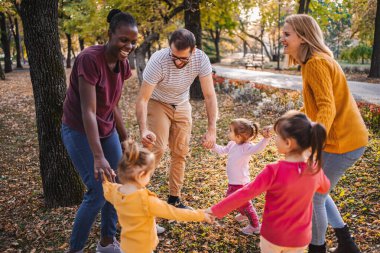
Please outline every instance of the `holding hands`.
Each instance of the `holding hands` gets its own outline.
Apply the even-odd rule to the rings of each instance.
[[[141,132],[141,141],[144,147],[150,149],[152,148],[154,143],[156,140],[156,135],[152,132],[146,129]]]
[[[204,148],[210,149],[214,148],[214,146],[216,142],[216,130],[210,130],[210,128],[202,138],[202,144]]]
[[[273,133],[274,129],[273,131],[273,126],[271,125],[267,126],[265,126],[262,130],[262,134],[264,138],[268,138],[272,137]]]

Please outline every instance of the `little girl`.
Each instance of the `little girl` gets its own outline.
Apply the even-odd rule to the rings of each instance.
[[[279,252],[298,253],[304,252],[311,240],[312,200],[315,192],[328,193],[330,182],[321,169],[321,153],[326,137],[326,131],[322,125],[311,121],[302,113],[291,110],[278,119],[274,126],[274,130],[277,134],[276,145],[279,152],[285,155],[285,159],[269,165],[257,176],[255,180],[212,207],[207,211],[220,218],[262,193],[266,191],[266,199],[261,230],[260,244],[261,252],[281,253]],[[306,163],[303,155],[306,150],[311,153]]]
[[[118,179],[123,184],[111,183],[104,176],[103,188],[105,199],[111,203],[115,207],[121,227],[121,248],[124,253],[151,253],[156,247],[159,241],[158,240],[156,229],[155,217],[160,217],[168,219],[183,221],[206,221],[211,223],[211,219],[209,215],[200,210],[179,209],[159,199],[156,195],[145,188],[149,182],[154,171],[154,165],[155,161],[153,153],[144,148],[140,148],[134,141],[123,142],[124,149],[124,153],[118,168]]]
[[[246,119],[239,118],[232,121],[229,128],[229,136],[230,141],[227,146],[220,146],[215,144],[213,151],[219,154],[228,154],[227,168],[226,166],[228,181],[228,187],[226,195],[227,196],[240,189],[246,184],[250,182],[249,163],[251,155],[260,152],[265,148],[269,141],[269,131],[263,131],[264,139],[257,144],[252,144],[250,141],[256,138],[258,131],[258,126]],[[251,202],[247,201],[237,210],[241,213],[234,218],[240,222],[247,220],[249,220],[249,224],[241,230],[244,234],[252,235],[253,233],[258,234],[260,233],[260,225],[257,213]]]

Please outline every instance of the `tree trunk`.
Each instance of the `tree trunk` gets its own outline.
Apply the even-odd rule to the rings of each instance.
[[[19,68],[23,68],[21,64],[21,51],[20,40],[18,22],[18,20],[15,16],[14,21],[14,23],[12,17],[9,13],[8,15],[8,19],[10,24],[10,31],[11,31],[15,41],[16,53],[16,60],[17,64],[16,67]]]
[[[0,78],[1,80],[5,80],[5,75],[3,71],[3,69],[1,65],[1,60],[0,63]]]
[[[201,15],[199,6],[200,0],[193,0],[191,1],[190,2],[190,8],[185,9],[185,28],[192,32],[195,36],[196,40],[196,44],[197,48],[201,50],[202,48],[202,32],[200,15]],[[190,88],[190,98],[192,99],[199,100],[203,100],[204,98],[201,88],[200,82],[198,76],[194,81]]]
[[[67,38],[67,53],[66,64],[66,68],[71,68],[71,57],[72,45],[71,34],[67,33],[65,33]]]
[[[299,0],[299,5],[298,14],[307,14],[309,10],[310,1],[312,0]]]
[[[18,20],[16,17],[14,20],[15,21],[15,25],[16,35],[14,39],[15,39],[16,52],[17,56],[17,68],[23,68],[22,64],[21,63],[21,52],[20,37],[19,31]]]
[[[219,29],[220,28],[216,28],[215,37],[214,43],[216,52],[216,62],[220,63],[220,52],[219,47],[220,37],[220,33],[221,33]]]
[[[39,147],[40,171],[42,179],[45,205],[49,207],[68,206],[80,203],[83,196],[84,187],[69,158],[63,145],[60,133],[62,112],[66,89],[66,81],[64,68],[61,56],[61,52],[58,29],[58,0],[23,0],[20,4],[20,14],[23,23],[25,42],[30,68],[30,72],[34,96]]]
[[[243,57],[245,57],[248,52],[248,46],[246,41],[244,39],[243,44]]]
[[[0,19],[1,37],[1,41],[4,54],[4,72],[7,73],[11,72],[12,70],[12,65],[10,49],[10,38],[8,34],[6,23],[6,18],[4,13],[2,12],[0,12]]]
[[[141,45],[135,50],[136,62],[136,67],[138,78],[141,85],[143,78],[143,76],[142,75],[146,65],[145,58],[150,46],[153,41],[157,41],[159,38],[159,34],[154,32],[152,33],[150,33],[149,36],[146,37]]]
[[[135,65],[136,57],[135,51],[133,51],[129,54],[128,58],[129,64],[131,68],[132,69],[136,69],[136,63]]]
[[[369,77],[380,78],[380,0],[378,0],[377,3],[377,8],[375,22],[375,27],[374,38],[372,56],[371,61],[371,65],[369,75]]]
[[[81,37],[79,37],[79,43],[80,49],[82,52],[85,47],[84,44],[84,39]]]

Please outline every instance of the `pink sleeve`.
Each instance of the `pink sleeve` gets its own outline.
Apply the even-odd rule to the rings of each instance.
[[[322,169],[319,172],[319,178],[320,184],[318,190],[317,188],[317,192],[321,194],[327,194],[330,188],[330,180],[327,178]]]
[[[97,65],[97,63],[93,56],[88,54],[78,55],[77,69],[78,73],[78,77],[81,77],[88,83],[95,86],[98,82],[100,77],[100,71]]]
[[[228,146],[222,146],[215,144],[214,149],[213,147],[213,151],[219,154],[226,154],[228,153],[230,149],[233,144],[233,142],[230,142],[226,145]]]
[[[250,143],[244,151],[245,154],[247,154],[251,155],[257,153],[258,153],[264,150],[267,145],[268,145],[270,138],[263,138],[259,143],[255,144]]]
[[[275,177],[275,172],[272,166],[268,165],[255,179],[254,181],[248,184],[244,187],[230,195],[211,208],[213,214],[219,218],[222,218],[230,212],[238,208],[245,203],[251,199],[268,190],[272,183]]]

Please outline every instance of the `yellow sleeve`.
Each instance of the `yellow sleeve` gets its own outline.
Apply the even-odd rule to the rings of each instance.
[[[103,188],[103,193],[104,197],[107,201],[111,203],[113,202],[112,199],[113,192],[115,188],[114,184],[113,184],[106,179],[102,182]]]
[[[154,196],[149,196],[148,200],[149,206],[149,210],[152,216],[168,219],[180,221],[204,221],[205,217],[204,212],[200,210],[193,210],[183,209],[177,208],[158,198]]]
[[[313,93],[313,96],[316,102],[317,107],[317,111],[316,122],[323,124],[328,135],[332,124],[336,115],[335,98],[334,100],[333,85],[331,75],[331,71],[326,60],[322,59],[311,59],[306,65],[306,77],[306,82],[310,87]],[[304,99],[307,100],[306,96]]]

